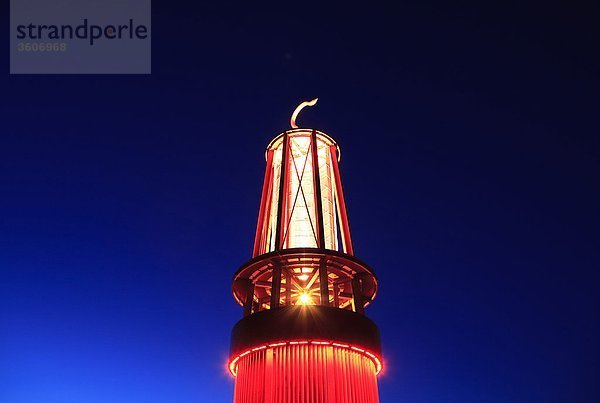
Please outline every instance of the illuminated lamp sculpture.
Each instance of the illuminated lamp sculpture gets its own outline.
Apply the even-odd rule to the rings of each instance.
[[[364,315],[364,308],[376,297],[377,281],[373,271],[354,254],[338,163],[340,156],[339,147],[331,137],[321,131],[297,127],[296,118],[303,107],[317,104],[315,99],[298,105],[292,116],[290,129],[276,136],[266,148],[266,168],[252,258],[236,272],[233,282],[233,297],[244,309],[244,317],[233,327],[229,370],[235,378],[234,403],[343,403],[347,402],[366,403],[378,402],[377,375],[382,369],[381,350],[378,327]]]

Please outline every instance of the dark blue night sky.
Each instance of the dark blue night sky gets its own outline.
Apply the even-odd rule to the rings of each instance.
[[[10,403],[150,403],[231,402],[234,384],[225,369],[231,327],[243,314],[229,292],[234,271],[250,257],[264,168],[264,148],[271,138],[288,127],[289,116],[299,101],[320,97],[318,106],[304,111],[298,121],[331,134],[342,147],[341,167],[357,256],[374,267],[382,287],[367,313],[381,328],[386,367],[380,379],[381,402],[433,403],[600,402],[599,244],[600,104],[599,12],[588,7],[569,4],[485,2],[442,4],[414,1],[388,8],[364,2],[361,8],[290,3],[289,9],[255,6],[221,6],[171,2],[153,3],[153,73],[149,76],[9,76],[7,59],[1,84],[0,183],[0,401]]]

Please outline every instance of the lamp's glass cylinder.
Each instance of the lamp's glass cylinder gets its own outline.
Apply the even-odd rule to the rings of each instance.
[[[344,220],[340,220],[340,199],[336,186],[339,179],[336,169],[339,152],[337,145],[331,138],[323,133],[308,129],[295,129],[282,134],[275,138],[267,148],[267,166],[254,251],[255,256],[281,249],[302,248],[321,248],[345,252],[343,234],[339,233],[340,226],[347,226]]]

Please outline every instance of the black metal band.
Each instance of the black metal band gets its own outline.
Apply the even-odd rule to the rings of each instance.
[[[332,341],[366,349],[376,355],[381,357],[381,348],[379,331],[376,325],[366,316],[347,310],[324,306],[312,305],[302,306],[282,307],[259,312],[243,318],[233,327],[231,346],[231,357],[239,354],[248,349],[265,344],[294,340],[309,340]]]

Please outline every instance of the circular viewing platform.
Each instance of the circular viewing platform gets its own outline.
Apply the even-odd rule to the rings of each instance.
[[[315,248],[291,248],[260,255],[246,263],[236,272],[233,282],[233,295],[237,302],[245,308],[245,316],[259,312],[283,306],[310,305],[320,305],[363,313],[363,309],[375,298],[377,291],[377,280],[371,268],[355,257],[341,252]]]

